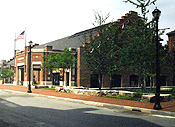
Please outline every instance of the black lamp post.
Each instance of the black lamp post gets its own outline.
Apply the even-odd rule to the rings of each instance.
[[[160,70],[159,55],[159,47],[160,43],[159,45],[158,30],[158,23],[161,12],[160,10],[156,8],[152,13],[154,18],[156,22],[156,92],[155,96],[156,98],[155,102],[154,109],[158,110],[162,109],[161,105],[160,104]]]
[[[32,93],[31,88],[31,82],[30,84],[31,78],[31,47],[33,42],[31,40],[29,43],[29,80],[28,91],[26,92],[31,93]]]

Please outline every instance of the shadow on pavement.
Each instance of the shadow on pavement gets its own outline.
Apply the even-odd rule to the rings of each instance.
[[[93,113],[93,111],[98,110],[94,108],[81,108],[66,110],[65,111],[63,106],[62,110],[60,110],[47,108],[43,108],[28,106],[21,106],[3,99],[0,99],[0,127],[23,127],[21,126],[30,127],[81,127],[137,127],[160,127],[159,125],[152,123],[148,121],[137,118],[133,118],[117,116]]]

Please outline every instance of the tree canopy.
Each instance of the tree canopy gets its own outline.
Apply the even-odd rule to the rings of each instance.
[[[102,83],[102,79],[103,75],[109,74],[107,75],[112,75],[115,71],[117,69],[116,62],[118,58],[117,56],[117,52],[118,48],[116,44],[117,35],[116,33],[118,32],[116,28],[116,24],[114,23],[105,24],[109,16],[109,14],[108,14],[105,16],[97,12],[95,12],[95,20],[93,24],[97,26],[95,30],[95,32],[94,31],[90,31],[88,37],[84,37],[87,38],[89,38],[89,42],[85,39],[85,42],[88,42],[88,43],[85,44],[83,56],[85,65],[94,73],[98,74],[99,82],[99,89],[101,89]],[[95,33],[97,34],[93,36],[94,32]]]
[[[94,37],[93,34],[94,31],[89,34],[89,43],[85,44],[85,49],[84,56],[85,62],[88,68],[99,75],[99,89],[101,86],[100,81],[101,83],[100,75],[104,75],[106,74],[111,75],[115,73],[117,69],[122,67],[131,71],[144,79],[148,76],[155,77],[156,53],[155,33],[155,24],[154,19],[148,22],[147,13],[149,13],[149,10],[147,10],[147,7],[155,3],[158,0],[138,0],[136,2],[129,0],[125,0],[124,2],[128,2],[132,4],[141,9],[141,14],[135,18],[129,19],[127,24],[124,24],[122,31],[119,31],[114,23],[105,24],[105,22],[110,15],[104,16],[96,12],[95,15],[95,20],[94,24],[98,26],[96,28],[98,35]]]
[[[76,61],[76,60],[74,56],[71,51],[68,50],[70,49],[65,48],[63,52],[58,54],[51,53],[43,57],[44,61],[42,64],[42,68],[48,70],[46,71],[51,71],[52,69],[61,68],[66,69],[70,69],[70,68]]]
[[[121,49],[121,62],[120,60],[121,66],[122,66],[133,72],[139,76],[144,79],[144,86],[146,86],[146,84],[145,80],[146,76],[151,76],[155,75],[156,63],[156,44],[154,40],[155,36],[155,25],[154,20],[149,21],[148,23],[147,13],[149,13],[149,10],[147,10],[147,7],[153,5],[151,4],[155,4],[156,0],[138,0],[136,1],[126,0],[123,2],[128,2],[136,6],[136,7],[141,9],[141,13],[139,17],[133,21],[129,21],[131,22],[131,24],[126,26],[122,31],[121,35],[120,36],[120,41],[123,42],[123,46]]]
[[[9,78],[14,75],[14,72],[9,68],[2,68],[0,74],[1,72],[1,78]]]

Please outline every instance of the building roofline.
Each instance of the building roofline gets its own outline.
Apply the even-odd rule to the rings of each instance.
[[[64,41],[75,38],[79,36],[85,35],[89,33],[87,32],[91,32],[89,31],[93,32],[94,37],[95,36],[98,34],[98,30],[96,30],[100,27],[102,27],[108,25],[112,23],[114,23],[118,24],[118,27],[121,27],[121,23],[122,24],[126,22],[126,19],[130,18],[132,16],[137,15],[138,17],[138,13],[134,11],[129,11],[129,13],[127,13],[123,16],[121,16],[121,18],[116,21],[107,23],[101,26],[97,26],[92,28],[81,31],[69,36],[54,40],[55,41],[51,41],[41,45],[35,46],[34,49],[41,48],[43,49],[45,46],[43,45],[53,45],[52,43],[63,41]],[[53,48],[55,48],[54,45]],[[75,48],[74,46],[73,48]]]
[[[173,31],[172,31],[166,34],[167,35],[170,37],[174,35],[175,35],[175,30]]]

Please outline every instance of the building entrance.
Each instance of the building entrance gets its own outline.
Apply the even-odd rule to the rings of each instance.
[[[18,85],[23,85],[24,79],[24,66],[19,66],[18,69],[18,75],[19,73],[18,78]]]
[[[60,77],[60,73],[53,73],[53,85],[59,85]]]

